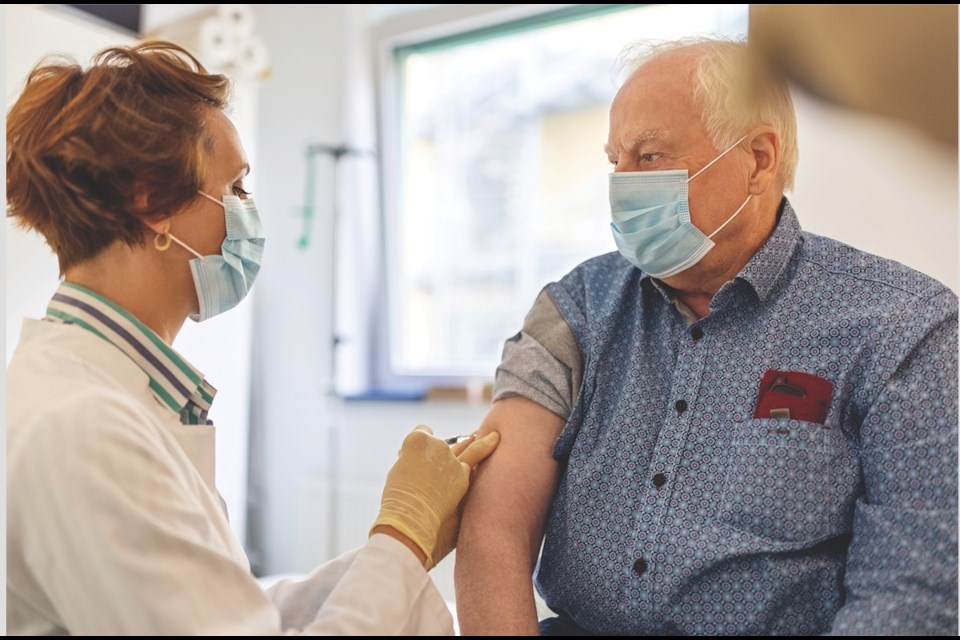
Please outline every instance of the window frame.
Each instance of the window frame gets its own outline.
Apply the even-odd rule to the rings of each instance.
[[[494,370],[483,376],[452,372],[408,373],[397,371],[393,365],[399,321],[394,315],[399,308],[399,272],[394,267],[398,264],[400,247],[389,239],[395,237],[399,221],[401,126],[399,73],[396,67],[396,51],[401,50],[423,50],[449,43],[464,42],[548,25],[563,19],[568,20],[639,5],[531,4],[461,5],[440,5],[388,19],[372,28],[376,114],[379,167],[379,194],[380,248],[383,258],[380,264],[380,290],[375,307],[376,327],[372,352],[372,388],[379,394],[415,397],[431,387],[463,386],[470,387],[492,381]]]
[[[401,288],[399,279],[400,245],[395,241],[400,223],[401,191],[402,126],[400,70],[396,66],[400,53],[419,53],[442,47],[513,34],[571,21],[650,5],[649,3],[596,5],[582,4],[531,5],[527,4],[477,5],[439,5],[389,18],[373,27],[371,32],[374,66],[378,162],[380,242],[380,287],[375,309],[376,325],[371,361],[371,381],[373,389],[386,394],[415,395],[433,386],[472,386],[493,381],[494,369],[484,375],[453,371],[403,372],[394,368],[401,321],[399,317]],[[517,318],[518,328],[523,318]]]

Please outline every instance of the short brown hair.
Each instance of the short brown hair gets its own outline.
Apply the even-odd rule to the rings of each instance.
[[[61,272],[93,257],[118,239],[132,246],[144,242],[144,220],[155,220],[186,205],[202,186],[205,160],[211,143],[203,128],[206,109],[226,109],[231,85],[225,75],[209,74],[199,61],[177,44],[156,40],[129,47],[111,47],[98,53],[86,71],[73,60],[41,61],[30,74],[22,94],[7,114],[7,212],[20,227],[39,231],[59,259]]]

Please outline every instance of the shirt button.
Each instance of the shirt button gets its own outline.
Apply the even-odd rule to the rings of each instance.
[[[686,411],[688,407],[687,401],[681,399],[675,402],[675,408],[678,413],[682,413]]]
[[[653,476],[652,481],[653,485],[657,488],[661,487],[665,484],[667,479],[665,475],[661,473],[658,473]]]
[[[646,571],[648,567],[648,563],[643,557],[637,559],[633,565],[633,568],[637,575],[642,575]]]
[[[698,326],[691,329],[691,335],[694,341],[699,341],[703,337],[704,333],[703,329]]]

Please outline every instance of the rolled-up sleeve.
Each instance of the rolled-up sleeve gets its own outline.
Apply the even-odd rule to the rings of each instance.
[[[583,369],[581,357],[572,332],[547,292],[543,291],[539,295],[526,319],[522,330],[505,343],[501,363],[497,370],[493,397],[493,401],[516,396],[527,398],[565,419],[569,417],[579,392]]]

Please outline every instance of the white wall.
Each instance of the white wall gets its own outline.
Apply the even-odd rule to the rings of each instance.
[[[6,532],[6,492],[7,488],[6,477],[6,458],[5,454],[0,462],[0,531],[0,542],[5,548]],[[0,412],[0,452],[6,452],[6,410]],[[6,366],[0,372],[0,407],[6,408]],[[7,11],[5,7],[0,7],[0,32],[5,33]],[[6,629],[6,604],[5,600],[0,606],[0,623]],[[7,320],[6,316],[0,316],[0,335],[5,335]],[[6,263],[0,260],[0,281],[5,282],[6,272]],[[0,246],[5,246],[6,236],[6,226],[0,226]],[[6,576],[6,553],[0,559],[0,573]],[[0,170],[0,175],[5,185],[6,173],[6,164]],[[6,297],[4,289],[0,289],[0,299],[5,301]],[[6,200],[5,195],[0,199],[3,203],[5,210]],[[0,137],[5,139],[5,128]],[[4,68],[4,84],[7,72]]]
[[[275,74],[262,86],[259,125],[259,152],[253,170],[258,182],[257,197],[268,239],[255,302],[253,399],[251,419],[259,434],[251,443],[251,469],[262,469],[266,481],[253,492],[249,540],[263,549],[264,557],[251,557],[255,565],[271,573],[308,570],[310,564],[296,556],[294,540],[304,532],[295,525],[298,518],[324,513],[325,505],[315,505],[304,514],[298,508],[297,488],[327,476],[329,450],[325,446],[330,413],[325,408],[329,346],[329,269],[330,238],[322,232],[329,212],[331,185],[329,164],[318,158],[316,176],[316,213],[309,247],[299,249],[305,200],[306,148],[311,143],[339,144],[343,137],[341,101],[344,85],[344,45],[345,5],[259,5],[255,6],[258,30],[270,52]],[[318,549],[329,549],[326,528],[309,531]]]

